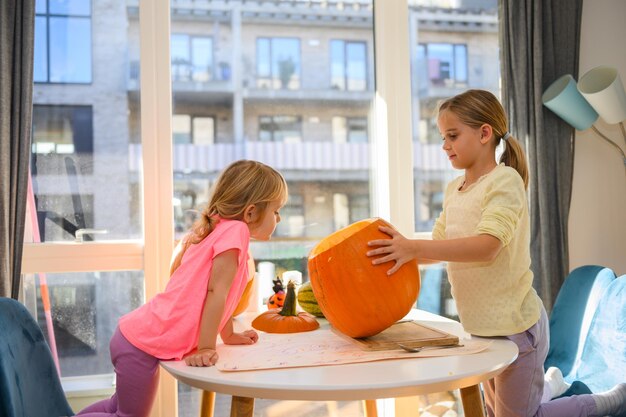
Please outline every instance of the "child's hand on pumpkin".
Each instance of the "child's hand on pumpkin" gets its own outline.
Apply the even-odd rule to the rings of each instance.
[[[256,331],[250,329],[242,332],[241,333],[237,332],[233,332],[228,336],[222,337],[223,343],[230,345],[250,345],[256,343],[258,340],[258,335]]]
[[[389,235],[392,239],[380,239],[367,242],[369,246],[379,246],[378,248],[368,251],[366,256],[380,256],[372,261],[373,266],[391,261],[395,261],[395,265],[386,272],[390,275],[397,271],[402,265],[416,258],[416,254],[414,244],[416,243],[406,238],[398,231],[390,227],[380,226],[379,230]]]
[[[189,355],[184,358],[185,362],[188,366],[201,367],[211,366],[215,365],[218,360],[218,355],[215,349],[205,348],[207,349],[201,349]]]

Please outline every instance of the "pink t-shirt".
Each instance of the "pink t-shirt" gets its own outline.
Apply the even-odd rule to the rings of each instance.
[[[118,323],[122,333],[131,344],[145,352],[160,359],[172,359],[179,360],[197,347],[201,318],[214,258],[219,254],[231,249],[239,250],[237,272],[228,294],[219,328],[219,332],[231,317],[244,291],[248,277],[247,263],[250,234],[247,225],[242,221],[221,219],[211,233],[200,243],[190,245],[184,254],[180,265],[171,277],[164,292],[158,294],[147,303],[122,317]]]

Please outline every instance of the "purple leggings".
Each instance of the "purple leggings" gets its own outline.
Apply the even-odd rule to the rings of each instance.
[[[544,370],[543,365],[547,355],[549,342],[548,319],[545,311],[542,307],[540,320],[528,330],[506,337],[517,345],[519,350],[518,358],[501,374],[483,384],[488,417],[579,417],[596,416],[595,400],[589,395],[576,395],[557,399],[541,404],[544,380]]]
[[[88,417],[147,417],[150,413],[158,385],[159,367],[159,360],[133,346],[122,334],[118,326],[112,338],[110,344],[111,358],[116,375],[116,391],[111,398],[97,402],[80,411],[77,415]]]

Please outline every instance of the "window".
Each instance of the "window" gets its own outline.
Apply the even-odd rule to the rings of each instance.
[[[367,118],[353,117],[350,118],[337,116],[332,118],[332,129],[333,141],[336,143],[368,143],[368,133]]]
[[[330,43],[331,78],[331,88],[340,90],[357,91],[363,91],[367,90],[367,50],[365,42],[333,40]]]
[[[467,56],[467,45],[461,44],[435,43],[418,44],[418,61],[425,65],[428,81],[434,86],[445,86],[447,87],[458,86],[462,87],[467,85],[468,79]]]
[[[304,199],[302,195],[290,192],[288,200],[284,207],[280,210],[281,216],[281,221],[277,226],[274,236],[278,238],[283,237],[304,237],[304,216],[305,212]]]
[[[65,106],[33,105],[32,152],[34,161],[33,168],[33,175],[56,174],[63,174],[68,173],[68,159],[84,173],[92,173],[93,135],[92,106]]]
[[[191,36],[183,34],[176,34],[171,36],[171,47],[172,79],[175,81],[184,81],[207,82],[213,79],[213,41],[211,37],[195,36]]]
[[[174,115],[172,123],[173,139],[173,144],[187,144],[208,145],[214,143],[215,127],[215,119],[212,117],[194,116],[186,115]]]
[[[257,87],[275,89],[289,89],[291,90],[300,88],[300,40],[293,38],[258,38],[256,43],[257,47]]]
[[[290,143],[299,142],[302,140],[302,118],[298,116],[261,116],[259,119],[259,141],[266,142],[286,142]]]
[[[91,24],[91,2],[80,0],[37,0],[36,5],[35,28],[34,77],[34,81],[38,83],[92,83]]]

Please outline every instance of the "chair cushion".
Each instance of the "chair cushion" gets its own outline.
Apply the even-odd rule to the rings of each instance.
[[[603,294],[609,285],[615,278],[615,274],[611,269],[592,265],[577,268],[570,272],[559,292],[550,315],[550,348],[544,365],[546,369],[553,366],[559,368],[563,374],[566,381],[570,383],[574,381],[575,365],[579,360],[593,315]]]
[[[575,378],[585,382],[593,392],[600,392],[608,390],[617,384],[623,382],[626,375],[626,274],[611,282],[600,302],[593,317],[585,345],[582,351],[582,355],[576,371]]]
[[[62,389],[58,373],[48,346],[39,327],[25,307],[17,301],[7,298],[0,298],[0,357],[0,415],[10,417],[36,417],[69,416],[73,414]]]

